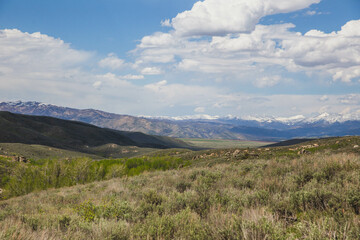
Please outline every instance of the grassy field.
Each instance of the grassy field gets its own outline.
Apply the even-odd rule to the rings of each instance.
[[[274,143],[273,142],[269,142],[251,141],[235,140],[215,139],[200,139],[186,138],[182,138],[181,140],[193,146],[201,148],[212,148],[216,149],[227,148],[254,148],[264,146],[270,144]]]
[[[116,144],[108,144],[96,147],[89,147],[86,151],[94,153],[92,154],[73,151],[46,146],[40,145],[29,144],[13,143],[0,143],[0,155],[15,156],[21,156],[31,160],[48,159],[61,159],[76,158],[80,158],[84,157],[93,159],[114,158],[125,158],[141,156],[147,154],[158,151],[158,149],[146,148],[142,148],[134,146],[120,146]]]
[[[29,159],[34,159],[59,158],[59,159],[72,158],[87,157],[96,159],[101,157],[95,155],[83,153],[67,150],[46,146],[40,145],[35,145],[16,143],[0,143],[0,155],[17,156],[21,156],[25,157]]]
[[[43,176],[42,181],[55,182],[56,176],[71,179],[81,179],[81,177],[70,177],[78,171],[72,171],[71,166],[102,173],[101,168],[95,168],[90,166],[107,166],[105,173],[109,180],[99,181],[67,187],[49,189],[45,191],[36,190],[28,194],[0,201],[0,239],[260,239],[360,239],[360,137],[346,137],[314,141],[287,147],[252,149],[215,149],[196,152],[176,149],[153,152],[144,158],[136,160],[103,160],[99,165],[90,160],[70,160],[67,164],[59,162],[52,168],[51,162],[18,165],[15,171],[30,169]],[[17,174],[14,183],[21,182],[25,174]],[[2,159],[7,171],[13,169],[6,159]],[[30,181],[35,178],[31,177],[23,183],[33,185]],[[13,190],[26,187],[19,184]],[[42,187],[44,182],[39,181],[37,186]],[[82,176],[89,175],[83,170]]]

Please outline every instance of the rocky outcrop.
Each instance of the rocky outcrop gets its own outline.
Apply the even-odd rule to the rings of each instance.
[[[11,157],[13,161],[26,163],[30,161],[25,157],[19,156],[13,156]]]

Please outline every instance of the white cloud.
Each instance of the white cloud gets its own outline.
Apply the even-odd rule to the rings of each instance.
[[[350,81],[359,77],[359,44],[358,21],[350,21],[339,32],[327,33],[319,31],[309,31],[306,35],[291,31],[292,24],[266,26],[256,25],[255,30],[249,33],[240,33],[195,39],[184,38],[171,31],[167,33],[159,33],[144,37],[134,53],[137,58],[134,69],[139,70],[139,75],[115,73],[98,74],[96,69],[87,72],[81,68],[94,59],[91,53],[75,50],[61,40],[40,33],[30,34],[15,30],[0,30],[0,94],[2,98],[13,100],[23,99],[44,101],[56,104],[83,108],[91,107],[119,113],[155,115],[184,115],[190,112],[201,112],[206,110],[207,114],[223,116],[229,114],[236,116],[260,114],[291,116],[300,114],[309,115],[318,112],[338,113],[343,112],[349,113],[359,112],[360,94],[344,95],[287,95],[271,94],[264,97],[260,94],[247,94],[234,88],[239,80],[262,87],[274,86],[285,80],[280,77],[286,68],[292,71],[319,72],[330,74],[336,79]],[[169,69],[173,72],[165,76],[170,78],[143,86],[130,80],[145,79],[145,75],[160,74]],[[191,70],[191,77],[198,75],[202,82],[185,79],[178,76]],[[215,77],[223,80],[224,85],[211,86],[210,79]],[[124,61],[113,70],[128,66]],[[232,81],[230,87],[226,83],[226,77]],[[115,55],[108,55],[109,58],[118,59]],[[112,64],[105,64],[109,69]]]
[[[157,105],[158,107],[162,107],[175,106],[179,108],[184,107],[191,109],[192,112],[195,106],[209,105],[209,102],[215,101],[219,98],[223,96],[223,90],[215,87],[205,86],[178,84],[170,84],[165,80],[163,80],[158,82],[145,85],[145,89],[150,91],[153,95],[153,100]]]
[[[163,88],[167,83],[167,81],[165,80],[164,80],[154,83],[146,85],[145,84],[145,88],[149,89],[153,91],[158,92],[162,90]]]
[[[139,80],[144,79],[144,76],[142,75],[137,75],[127,74],[129,75],[121,76],[120,77],[120,78],[130,80]]]
[[[231,74],[238,79],[246,73],[252,75],[266,68],[276,68],[294,72],[329,74],[335,80],[340,80],[344,82],[349,82],[360,77],[360,31],[360,20],[347,22],[339,32],[326,33],[316,30],[312,30],[304,34],[291,31],[293,24],[268,25],[256,25],[255,30],[250,33],[231,34],[224,36],[216,36],[209,38],[194,40],[177,36],[174,32],[166,33],[158,33],[144,38],[137,48],[138,60],[144,64],[157,63],[151,59],[163,58],[165,54],[178,60],[166,62],[171,66],[183,71],[193,71],[203,73],[215,73],[222,76]],[[274,74],[281,75],[281,71]]]
[[[142,57],[142,61],[143,65],[145,63],[151,62],[152,63],[169,63],[174,62],[174,55],[170,55],[165,53],[163,54],[158,54],[159,52],[154,56],[149,56],[151,51],[147,51],[147,53]]]
[[[319,101],[324,102],[328,101],[329,99],[330,98],[326,95],[324,95],[320,97],[319,100]]]
[[[147,36],[143,37],[139,46],[141,48],[147,48],[163,46],[168,46],[176,44],[178,40],[171,34],[169,33],[165,33],[157,32],[150,36]]]
[[[312,16],[317,14],[317,12],[312,10],[310,10],[306,12],[305,15]]]
[[[334,80],[338,80],[339,79],[345,82],[349,82],[353,79],[360,78],[360,29],[360,20],[355,21],[350,21],[343,26],[341,31],[327,34],[320,31],[314,30],[309,31],[305,35],[291,38],[284,39],[282,42],[283,51],[281,55],[286,58],[292,59],[295,65],[306,70],[313,70],[326,71],[332,75]]]
[[[204,1],[199,1],[194,4],[191,10],[180,13],[174,18],[172,19],[171,23],[177,34],[184,36],[198,36],[207,35],[211,36],[218,35],[225,35],[231,33],[250,32],[254,30],[255,26],[263,16],[281,13],[286,13],[306,8],[315,3],[319,3],[321,0],[254,0],[250,1],[246,0],[206,0]]]
[[[223,89],[212,87],[203,87],[194,85],[170,84],[165,80],[156,83],[147,85],[145,88],[151,91],[146,95],[153,93],[153,102],[158,109],[167,109],[171,106],[175,106],[175,115],[181,115],[180,109],[187,108],[187,112],[192,110],[199,113],[206,110],[206,114],[224,116],[230,114],[234,116],[259,115],[268,116],[283,116],[285,117],[298,115],[311,116],[325,111],[329,113],[339,113],[348,108],[347,113],[356,113],[360,108],[358,104],[355,104],[356,99],[359,99],[360,94],[350,95],[327,95],[327,101],[323,102],[317,101],[324,96],[318,95],[303,95],[277,94],[269,95],[265,98],[260,95],[255,94],[237,93],[232,93]],[[198,107],[192,108],[195,106],[202,106]]]
[[[342,27],[340,32],[337,33],[340,35],[350,37],[360,37],[360,20],[353,20],[348,22],[343,26]]]
[[[94,90],[92,84],[95,80],[90,78],[88,74],[80,69],[85,64],[89,64],[92,58],[93,54],[88,52],[72,49],[69,44],[65,43],[60,39],[54,38],[45,34],[38,33],[30,33],[22,32],[16,29],[0,30],[0,94],[3,98],[14,99],[30,99],[30,100],[42,98],[49,103],[51,99],[63,99],[64,103],[72,98],[74,88],[80,96],[85,90],[89,89]]]
[[[141,70],[141,74],[146,75],[158,75],[162,73],[161,69],[160,69],[156,67],[147,67]]]
[[[123,68],[125,64],[125,61],[121,59],[120,59],[113,53],[109,53],[107,57],[99,61],[99,65],[101,68],[105,68],[115,70]]]
[[[102,82],[100,81],[96,81],[93,85],[94,88],[99,89],[101,88]]]
[[[345,95],[338,98],[338,99],[341,104],[350,105],[360,105],[360,95],[358,94],[347,94],[349,95]]]
[[[281,77],[277,75],[275,76],[268,76],[260,78],[257,79],[254,83],[255,86],[261,88],[268,87],[272,87],[276,85],[280,82],[281,78]]]
[[[161,21],[161,26],[166,27],[171,27],[170,19],[166,19]]]
[[[131,86],[131,83],[125,80],[130,80],[123,77],[125,76],[120,76],[109,72],[109,73],[98,75],[96,75],[96,79],[102,82],[102,86],[104,87],[107,86],[111,88],[114,87],[127,87]]]
[[[70,66],[75,67],[90,59],[91,55],[89,52],[80,51],[72,49],[69,44],[63,42],[63,41],[38,32],[30,34],[31,33],[22,32],[16,29],[6,29],[4,30],[0,30],[0,64],[1,68],[0,71],[5,73],[16,72],[20,73],[27,71],[35,72],[39,75],[45,74],[50,74],[50,72],[56,72],[57,74]]]
[[[204,113],[205,112],[205,108],[203,107],[198,107],[194,109],[194,112],[199,113]]]

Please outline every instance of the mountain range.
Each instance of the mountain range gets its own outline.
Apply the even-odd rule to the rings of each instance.
[[[58,106],[36,102],[26,102],[19,101],[15,102],[4,102],[0,103],[0,111],[8,111],[14,113],[54,117],[69,120],[79,121],[95,125],[100,127],[124,131],[129,131],[142,132],[147,134],[183,138],[236,139],[247,140],[277,141],[295,138],[309,138],[352,135],[360,135],[360,116],[354,115],[342,115],[323,113],[311,118],[306,118],[301,115],[288,118],[264,117],[266,118],[252,117],[243,118],[231,117],[214,117],[205,115],[193,117],[179,117],[175,118],[159,117],[140,117],[110,113],[98,110],[90,109],[78,109]]]

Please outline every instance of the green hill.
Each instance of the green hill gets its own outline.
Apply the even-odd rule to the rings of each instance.
[[[35,144],[88,153],[93,153],[92,148],[101,146],[107,144],[115,144],[119,146],[134,146],[144,148],[157,148],[161,149],[168,148],[185,148],[190,146],[181,141],[167,137],[153,136],[141,133],[120,131],[97,127],[92,125],[80,122],[57,119],[57,118],[38,116],[32,116],[17,114],[6,112],[0,112],[0,143],[12,143]]]

